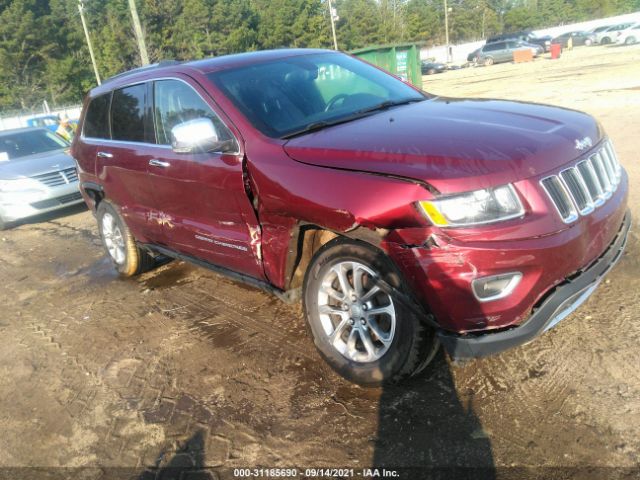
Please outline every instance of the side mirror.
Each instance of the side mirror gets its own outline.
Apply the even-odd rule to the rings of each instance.
[[[220,140],[218,131],[212,121],[208,118],[198,118],[178,124],[171,129],[171,145],[174,152],[181,153],[208,152],[215,151],[223,151],[229,147],[229,140]]]

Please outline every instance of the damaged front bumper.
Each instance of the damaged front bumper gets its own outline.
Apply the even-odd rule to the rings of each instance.
[[[627,211],[625,215],[619,232],[604,253],[587,268],[577,275],[556,286],[539,304],[535,306],[531,315],[524,323],[517,327],[495,333],[473,334],[459,335],[440,330],[438,334],[441,344],[453,358],[460,359],[481,357],[497,353],[529,342],[564,319],[584,302],[590,296],[607,273],[617,262],[623,253],[631,223],[631,214]]]

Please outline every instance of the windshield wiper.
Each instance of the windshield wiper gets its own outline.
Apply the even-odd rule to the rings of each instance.
[[[377,111],[384,110],[391,107],[417,102],[424,100],[423,98],[414,98],[397,101],[392,101],[388,100],[380,103],[373,106],[358,110],[348,116],[333,120],[312,122],[303,128],[281,136],[282,139],[288,139],[300,135],[320,130],[324,128],[351,121],[361,118]]]
[[[363,114],[387,109],[391,107],[417,102],[424,100],[423,98],[410,98],[412,99],[407,99],[396,101],[387,100],[376,105],[359,110],[355,113]]]

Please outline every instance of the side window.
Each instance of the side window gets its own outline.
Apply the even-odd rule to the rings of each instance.
[[[140,142],[144,142],[145,138],[144,120],[145,94],[146,88],[145,84],[139,84],[114,91],[111,108],[111,118],[112,140]]]
[[[495,51],[504,48],[504,42],[498,42],[488,45],[486,45],[483,49],[484,52]]]
[[[171,129],[180,123],[199,118],[209,118],[215,126],[221,141],[226,140],[231,140],[233,136],[215,113],[193,88],[181,81],[175,80],[161,80],[154,83],[154,111],[157,143],[163,145],[171,145]]]
[[[84,136],[89,137],[106,139],[110,138],[109,132],[108,119],[110,93],[96,97],[90,101],[85,117],[83,131]]]

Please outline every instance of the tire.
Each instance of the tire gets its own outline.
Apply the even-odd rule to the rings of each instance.
[[[626,38],[624,43],[627,45],[631,45],[636,43],[636,41],[635,37],[631,36]]]
[[[611,39],[608,37],[604,37],[601,41],[600,43],[603,45],[607,45],[611,43]]]
[[[586,41],[585,39],[584,45],[587,46],[591,46],[592,44],[592,40],[588,39]]]
[[[342,238],[338,238],[326,244],[315,254],[305,275],[303,295],[303,306],[307,323],[317,349],[329,365],[339,374],[348,380],[364,386],[378,386],[383,384],[396,383],[421,371],[434,357],[439,346],[433,329],[427,326],[408,308],[399,302],[397,295],[390,295],[382,291],[375,292],[371,274],[377,275],[394,288],[406,294],[401,275],[387,256],[364,243]],[[346,283],[347,299],[338,271],[342,271],[342,280]],[[386,310],[375,314],[374,310]]]
[[[436,73],[436,70],[434,69],[430,69],[426,71],[427,75],[432,75]]]
[[[151,269],[155,264],[154,258],[147,252],[139,247],[129,229],[114,205],[104,199],[98,206],[96,215],[100,234],[102,241],[104,247],[115,268],[122,277],[131,277],[145,272]]]
[[[485,66],[490,66],[494,64],[494,61],[492,57],[488,57],[486,58],[485,58],[483,63],[484,63]]]

